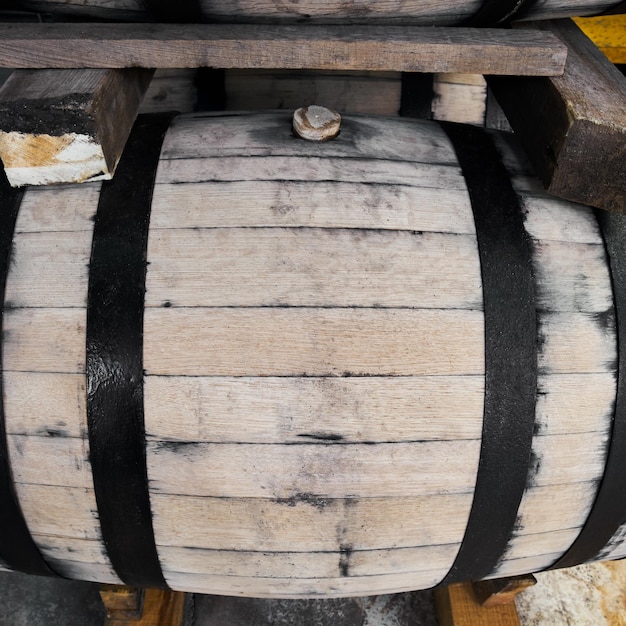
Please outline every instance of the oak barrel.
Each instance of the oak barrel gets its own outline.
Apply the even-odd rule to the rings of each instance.
[[[318,145],[294,138],[286,113],[141,117],[113,181],[17,191],[1,186],[0,271],[5,287],[2,321],[2,435],[0,446],[0,559],[6,568],[94,581],[161,586],[202,593],[270,597],[350,596],[415,590],[454,580],[526,573],[576,561],[624,557],[624,499],[611,496],[621,485],[622,392],[619,342],[621,263],[616,247],[623,218],[600,224],[591,209],[546,196],[508,138],[475,128],[395,118],[350,117],[336,140]]]
[[[607,0],[451,0],[400,2],[396,0],[338,0],[286,2],[275,0],[184,0],[175,3],[162,0],[13,0],[13,6],[27,10],[56,12],[96,18],[141,21],[148,19],[179,21],[200,21],[269,23],[284,22],[340,23],[412,23],[416,25],[452,25],[467,24],[485,26],[494,26],[513,19],[551,19],[575,16],[594,15],[610,10],[625,10],[623,1]]]

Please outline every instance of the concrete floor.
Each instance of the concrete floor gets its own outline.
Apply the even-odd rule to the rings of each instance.
[[[185,615],[186,626],[437,626],[431,594],[427,591],[418,593],[335,600],[265,600],[195,595],[188,600]],[[0,626],[101,626],[104,621],[104,609],[99,596],[97,584],[27,576],[16,573],[0,573]]]

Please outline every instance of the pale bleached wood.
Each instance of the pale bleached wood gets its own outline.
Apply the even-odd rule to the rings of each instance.
[[[158,230],[149,238],[146,307],[159,307],[167,303],[175,307],[257,306],[434,308],[482,310],[482,287],[476,239],[472,236],[408,232],[312,229],[221,229],[208,230],[182,229]],[[34,274],[26,269],[24,284],[39,285]],[[35,251],[24,245],[25,255],[36,256]],[[73,284],[73,272],[69,271],[67,281]],[[51,275],[43,275],[41,280],[48,280]]]
[[[467,190],[421,188],[405,185],[368,185],[319,181],[236,181],[227,182],[188,183],[184,185],[160,184],[155,186],[151,219],[151,232],[171,227],[174,214],[178,228],[270,227],[275,226],[298,227],[381,229],[473,234],[475,230]]]
[[[304,444],[287,446],[272,444],[221,444],[165,442],[147,444],[148,474],[153,492],[217,497],[288,499],[303,494],[323,498],[416,496],[434,494],[465,493],[473,488],[481,441],[452,442],[425,442],[386,444]]]
[[[159,547],[159,558],[165,570],[186,573],[229,577],[233,576],[287,578],[330,578],[342,576],[342,570],[348,569],[350,576],[375,576],[406,572],[410,574],[421,571],[441,571],[442,576],[448,570],[458,550],[459,545],[444,545],[413,548],[361,551],[337,547],[335,551],[310,553],[306,552],[286,552],[268,553],[249,551],[234,552],[172,547]]]
[[[541,435],[561,435],[594,432],[606,432],[613,415],[613,406],[616,390],[616,372],[593,374],[574,374],[542,375],[538,377],[538,391],[535,420],[537,433]]]
[[[67,540],[66,545],[72,546],[76,539],[101,540],[102,536],[98,517],[93,488],[74,488],[66,486],[39,485],[22,483],[18,485],[20,505],[25,517],[28,521],[28,526],[33,535],[42,535],[63,538]],[[86,500],[91,500],[92,505],[89,509],[83,505]]]
[[[548,197],[544,194],[540,197],[524,194],[522,200],[526,217],[525,228],[533,238],[543,241],[560,241],[576,243],[602,244],[602,240],[597,222],[592,211],[588,207],[570,202],[561,199]]]
[[[488,578],[498,578],[521,575],[531,572],[539,572],[549,567],[556,562],[561,555],[558,551],[554,553],[537,555],[528,557],[506,561],[501,564]]]
[[[334,598],[408,592],[417,589],[429,588],[437,584],[441,579],[440,571],[395,574],[380,576],[347,577],[326,579],[314,578],[295,579],[291,578],[256,578],[232,576],[228,577],[180,573],[165,571],[164,575],[169,585],[174,589],[200,593],[206,593],[209,589],[211,594],[231,596],[296,599],[301,598]]]
[[[29,233],[74,231],[87,231],[91,233],[100,193],[101,183],[89,183],[79,187],[62,185],[53,187],[28,188],[25,192],[21,203],[16,228],[16,233]]]
[[[544,487],[536,486],[529,486],[525,492],[519,510],[517,535],[546,533],[564,529],[582,527],[587,518],[588,512],[597,492],[597,484],[593,482],[582,482],[573,484],[558,484]]]
[[[566,47],[553,34],[524,31],[508,33],[498,29],[489,30],[420,28],[412,26],[388,26],[383,28],[367,26],[284,26],[139,24],[135,25],[117,24],[11,24],[0,27],[0,66],[18,68],[175,68],[208,67],[228,68],[353,70],[476,73],[536,75],[560,75],[565,65]]]
[[[539,310],[560,311],[580,311],[602,313],[613,310],[613,297],[604,244],[578,244],[570,242],[535,242],[534,248],[536,273],[537,305]]]
[[[531,485],[536,486],[583,483],[595,481],[600,479],[604,470],[604,463],[608,433],[602,431],[593,433],[588,433],[583,437],[577,434],[541,436],[535,437],[533,441],[533,451],[535,458],[531,464]]]
[[[43,308],[31,308],[29,309],[7,309],[4,313],[4,331],[3,358],[9,365],[5,368],[11,371],[73,373],[83,373],[85,369],[85,339],[86,313],[85,309]]]
[[[540,314],[541,334],[544,343],[538,357],[540,373],[598,373],[609,371],[614,367],[616,356],[616,346],[613,332],[607,331],[605,316],[591,313],[561,312],[545,312]]]
[[[49,557],[47,561],[51,567],[61,575],[66,578],[83,581],[110,584],[122,584],[119,578],[112,571],[109,566],[97,564],[65,560],[58,561]]]
[[[368,184],[379,183],[390,185],[407,185],[416,187],[462,189],[466,188],[458,166],[435,165],[431,166],[420,163],[385,160],[364,161],[360,159],[324,157],[283,157],[234,156],[225,158],[184,158],[160,161],[156,183],[187,183],[211,181],[267,180],[280,181],[328,181],[352,183],[366,180]]]
[[[133,68],[118,70],[22,70],[14,72],[0,89],[0,154],[8,180],[14,186],[85,182],[91,180],[111,179],[137,114],[142,97],[149,84],[153,71]]]
[[[311,1],[288,4],[274,0],[241,0],[235,3],[228,0],[202,0],[199,4],[203,15],[211,21],[295,21],[332,22],[415,23],[451,25],[461,23],[472,16],[480,7],[480,0],[422,0],[417,3],[399,3],[393,0],[382,0],[366,2],[327,0],[322,3]],[[140,0],[22,0],[22,6],[37,10],[68,12],[80,15],[112,19],[142,20],[149,16],[145,3]],[[551,17],[565,17],[573,15],[591,15],[599,13],[615,5],[615,0],[547,0],[532,7],[529,14],[534,18],[542,18],[546,13]]]
[[[60,305],[67,308],[86,308],[87,300],[86,286],[88,279],[88,267],[92,233],[88,231],[72,232],[17,233],[14,237],[11,276],[6,287],[5,306],[17,308],[33,306],[44,307],[54,307]]]
[[[343,119],[341,133],[334,141],[322,144],[306,143],[294,137],[292,131],[292,112],[245,113],[232,116],[216,114],[199,114],[177,118],[173,123],[164,140],[162,155],[163,160],[171,159],[250,156],[330,157],[367,158],[374,160],[411,161],[443,165],[457,165],[456,155],[444,132],[438,125],[422,121],[383,117],[350,116]]]
[[[483,332],[483,314],[477,311],[463,311],[386,309],[301,309],[297,308],[191,309],[162,308],[145,310],[144,367],[148,375],[217,375],[252,376],[337,375],[429,375],[480,374],[484,371]]]
[[[548,553],[564,553],[580,534],[581,528],[571,528],[548,533],[526,534],[516,535],[510,542],[501,566],[505,566],[508,562]]]
[[[303,70],[297,73],[293,72],[265,70],[227,70],[225,74],[226,104],[228,110],[277,109],[295,109],[304,105],[318,103],[348,114],[396,115],[400,105],[401,87],[400,72],[315,72]]]
[[[68,538],[49,535],[34,534],[33,537],[44,557],[54,559],[59,562],[62,561],[72,561],[81,563],[101,565],[111,565],[103,545],[100,541],[90,539],[74,538],[71,543],[66,540]]]
[[[298,494],[286,499],[256,498],[213,498],[162,494],[154,490],[151,497],[156,541],[159,546],[195,547],[209,549],[242,551],[289,552],[296,550],[306,553],[318,551],[335,551],[341,543],[351,544],[354,550],[373,550],[459,543],[463,536],[472,500],[472,493],[445,495],[334,499]]]
[[[476,439],[481,437],[484,377],[322,378],[238,378],[163,377],[147,376],[144,391],[147,435],[155,439],[176,441],[294,443],[337,437],[346,442]]]
[[[55,437],[8,435],[7,440],[12,462],[12,468],[14,480],[16,484],[26,483],[36,485],[66,486],[88,490],[93,488],[93,482],[89,460],[89,448],[87,439],[64,437]]]
[[[37,436],[86,438],[86,378],[84,374],[68,374],[17,372],[4,370],[2,374],[3,383],[6,429],[9,434]]]
[[[432,119],[438,120],[472,124],[481,126],[485,125],[487,86],[482,76],[471,74],[438,74],[433,82],[433,90],[434,94],[432,106]]]

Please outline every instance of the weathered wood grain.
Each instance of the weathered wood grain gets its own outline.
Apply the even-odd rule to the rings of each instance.
[[[626,158],[624,150],[626,143],[626,79],[576,26],[572,21],[539,23],[532,26],[556,34],[568,45],[569,50],[565,73],[561,76],[548,79],[510,79],[490,78],[489,83],[526,150],[547,190],[554,195],[615,212],[626,213]]]
[[[153,71],[140,69],[90,70],[23,70],[14,72],[0,90],[0,154],[9,182],[14,186],[80,182],[111,178],[114,172],[137,113],[143,95],[149,84]]]
[[[35,24],[0,24],[0,67],[33,68],[103,68],[151,67],[168,68],[211,67],[248,69],[256,68],[313,69],[476,73],[542,75],[562,74],[566,55],[564,46],[551,34],[528,32],[507,33],[498,30],[442,29],[390,26],[386,27],[296,26],[169,25]]]
[[[359,23],[419,23],[427,25],[451,25],[461,23],[471,17],[480,7],[480,0],[422,0],[416,3],[399,3],[394,0],[385,0],[358,2],[351,0],[300,1],[296,4],[281,2],[277,0],[240,0],[235,3],[228,0],[200,0],[199,5],[203,16],[210,21],[235,22],[268,22]],[[144,21],[155,17],[146,10],[146,4],[140,0],[20,0],[21,7],[39,11],[54,11],[113,20],[120,19]],[[556,18],[574,15],[593,15],[615,6],[617,0],[545,0],[530,9],[530,17],[539,18],[545,15]]]

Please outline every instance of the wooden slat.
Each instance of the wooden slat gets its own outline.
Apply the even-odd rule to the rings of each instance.
[[[484,373],[484,336],[482,312],[463,310],[453,311],[418,309],[314,309],[265,307],[242,309],[163,308],[145,310],[144,367],[148,375],[271,376],[318,375],[475,375]],[[603,357],[590,350],[591,354],[578,365],[581,369]],[[72,360],[70,356],[56,367],[70,367]],[[41,367],[52,367],[49,358],[42,358]],[[563,359],[579,356],[565,349]],[[569,371],[573,366],[564,363],[562,367]],[[28,345],[23,337],[22,351]]]
[[[533,27],[556,34],[566,42],[569,50],[565,73],[561,77],[528,79],[522,78],[490,78],[489,83],[533,163],[547,190],[554,195],[616,212],[626,212],[626,157],[623,147],[626,142],[626,79],[571,21],[560,22],[534,23]]]
[[[151,490],[156,493],[181,494],[214,497],[289,499],[300,494],[313,494],[319,498],[413,496],[469,492],[473,487],[476,475],[471,469],[477,465],[480,441],[348,445],[340,444],[262,445],[258,444],[148,443],[147,450]]]
[[[172,227],[172,213],[179,228],[193,228],[272,227],[276,226],[297,227],[382,229],[473,234],[475,230],[467,190],[423,188],[406,185],[363,185],[357,182],[347,183],[324,181],[259,181],[214,182],[156,185],[153,200],[151,220],[151,232]]]
[[[186,229],[158,230],[149,239],[148,257],[150,264],[147,280],[146,306],[203,307],[227,306],[376,307],[397,308],[482,309],[482,288],[476,240],[473,236],[430,233],[355,230],[299,229]],[[25,270],[26,281],[36,286],[40,280]],[[36,255],[36,251],[24,246],[24,254]]]
[[[157,545],[163,546],[184,547],[237,551],[293,552],[335,551],[340,543],[350,544],[354,550],[373,550],[459,543],[463,536],[472,499],[472,493],[415,497],[351,498],[331,499],[308,494],[298,494],[282,499],[260,498],[250,499],[177,496],[155,492],[151,497]],[[467,466],[468,473],[476,470]]]
[[[413,161],[435,165],[449,165],[457,163],[456,156],[444,132],[438,125],[423,121],[384,117],[343,116],[341,134],[332,141],[322,143],[304,142],[294,137],[292,130],[292,112],[239,113],[231,115],[203,113],[176,118],[164,139],[162,159],[199,158],[245,156],[333,157],[366,158],[373,160]]]
[[[357,577],[348,576],[332,578],[259,578],[232,576],[228,577],[172,572],[164,572],[166,580],[172,588],[193,592],[218,595],[289,599],[308,598],[325,598],[376,595],[407,592],[432,587],[442,578],[439,571]]]
[[[142,97],[149,84],[153,71],[142,69],[119,69],[115,70],[90,69],[86,70],[17,70],[0,89],[0,154],[9,182],[14,186],[83,182],[88,180],[111,179],[131,128],[135,120]]]
[[[439,72],[543,75],[562,74],[566,55],[563,45],[550,34],[510,33],[496,30],[442,29],[411,27],[364,27],[306,26],[134,25],[10,24],[0,26],[0,66],[22,68],[154,67],[165,68],[194,67],[316,69]]]
[[[148,376],[145,383],[146,431],[152,439],[165,441],[297,443],[328,440],[354,442],[477,439],[481,436],[484,381],[482,376],[444,377],[288,378],[240,378],[162,377]]]
[[[465,190],[466,185],[457,165],[429,165],[405,161],[377,160],[365,162],[358,158],[337,158],[320,156],[304,157],[282,157],[234,156],[224,157],[177,159],[161,161],[157,173],[157,183],[188,183],[214,181],[320,181],[360,183],[366,178],[369,184],[403,185],[425,188]]]
[[[106,620],[104,626],[182,626],[184,617],[185,599],[185,594],[180,592],[168,591],[157,589],[146,589],[143,601],[143,608],[141,616],[136,619],[119,619],[118,614],[111,614],[111,618]]]

